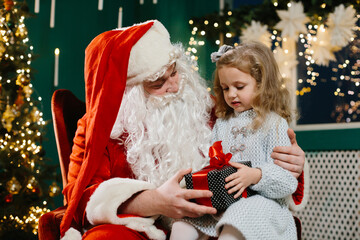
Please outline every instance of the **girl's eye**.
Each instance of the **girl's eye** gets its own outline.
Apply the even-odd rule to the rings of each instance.
[[[226,91],[230,88],[222,88],[223,91]]]
[[[237,89],[240,90],[244,88],[244,86],[238,86]]]

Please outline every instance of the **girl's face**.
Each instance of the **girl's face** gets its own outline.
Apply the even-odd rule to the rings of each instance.
[[[233,67],[228,67],[224,66],[219,69],[218,72],[221,87],[223,90],[224,97],[227,104],[237,112],[242,112],[251,109],[253,100],[257,86],[256,80],[249,74],[243,72]]]
[[[178,73],[176,70],[176,63],[173,63],[167,70],[163,76],[155,81],[151,82],[150,81],[146,82],[143,83],[144,88],[145,92],[151,95],[159,96],[163,96],[167,93],[177,93],[179,89],[179,78]]]

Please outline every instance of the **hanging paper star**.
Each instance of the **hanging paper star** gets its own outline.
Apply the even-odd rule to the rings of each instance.
[[[257,41],[261,42],[270,48],[272,44],[271,41],[271,35],[268,31],[268,26],[266,25],[262,25],[260,22],[252,20],[251,23],[251,25],[246,28],[247,29],[242,30],[242,35],[240,36],[240,40],[241,42],[252,41]]]
[[[296,41],[298,38],[298,34],[301,33],[306,33],[307,31],[305,24],[309,21],[303,11],[303,6],[301,2],[297,3],[293,2],[290,2],[291,6],[292,7],[289,7],[287,11],[285,10],[278,10],[277,13],[281,20],[281,21],[276,24],[274,28],[282,30],[282,37],[287,37],[294,38]]]
[[[316,63],[316,64],[324,66],[328,66],[329,65],[329,61],[336,61],[336,58],[333,52],[334,52],[334,46],[331,45],[330,41],[329,32],[325,29],[323,25],[321,25],[317,32],[317,34],[315,38],[311,41],[311,45],[310,50],[313,52],[312,56]]]
[[[297,66],[298,61],[296,59],[296,55],[293,53],[286,51],[282,48],[281,47],[277,47],[274,52],[274,56],[279,67],[280,72],[283,78],[291,78],[293,68]]]
[[[334,13],[329,14],[329,17],[327,23],[330,32],[331,42],[332,45],[342,47],[346,46],[351,40],[354,35],[353,29],[356,27],[356,23],[357,19],[355,16],[356,12],[351,5],[345,9],[345,6],[342,4],[335,8]]]

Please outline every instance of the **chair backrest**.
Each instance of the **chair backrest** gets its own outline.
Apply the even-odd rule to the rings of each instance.
[[[55,136],[59,158],[63,184],[64,188],[67,184],[67,177],[70,160],[70,156],[72,149],[73,144],[73,140],[77,127],[77,121],[84,115],[86,111],[86,107],[84,102],[78,99],[71,91],[63,89],[59,89],[54,92],[52,97],[51,104],[52,116]]]

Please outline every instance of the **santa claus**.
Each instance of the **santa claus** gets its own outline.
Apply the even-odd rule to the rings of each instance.
[[[184,175],[200,168],[207,163],[207,153],[210,146],[213,102],[206,88],[205,83],[193,68],[194,64],[185,54],[181,46],[171,44],[169,33],[159,21],[149,21],[128,28],[118,29],[102,33],[93,40],[86,49],[85,66],[86,96],[86,114],[79,120],[69,167],[68,184],[63,192],[68,202],[68,206],[61,225],[61,235],[63,239],[166,239],[166,218],[196,217],[217,212],[214,208],[198,205],[188,200],[194,198],[209,197],[213,194],[209,191],[183,189],[179,184]],[[274,155],[285,167],[299,176],[303,169],[304,154],[294,141],[293,146],[279,149]],[[299,177],[299,188],[294,204],[299,206],[305,204],[303,191],[304,178]]]

